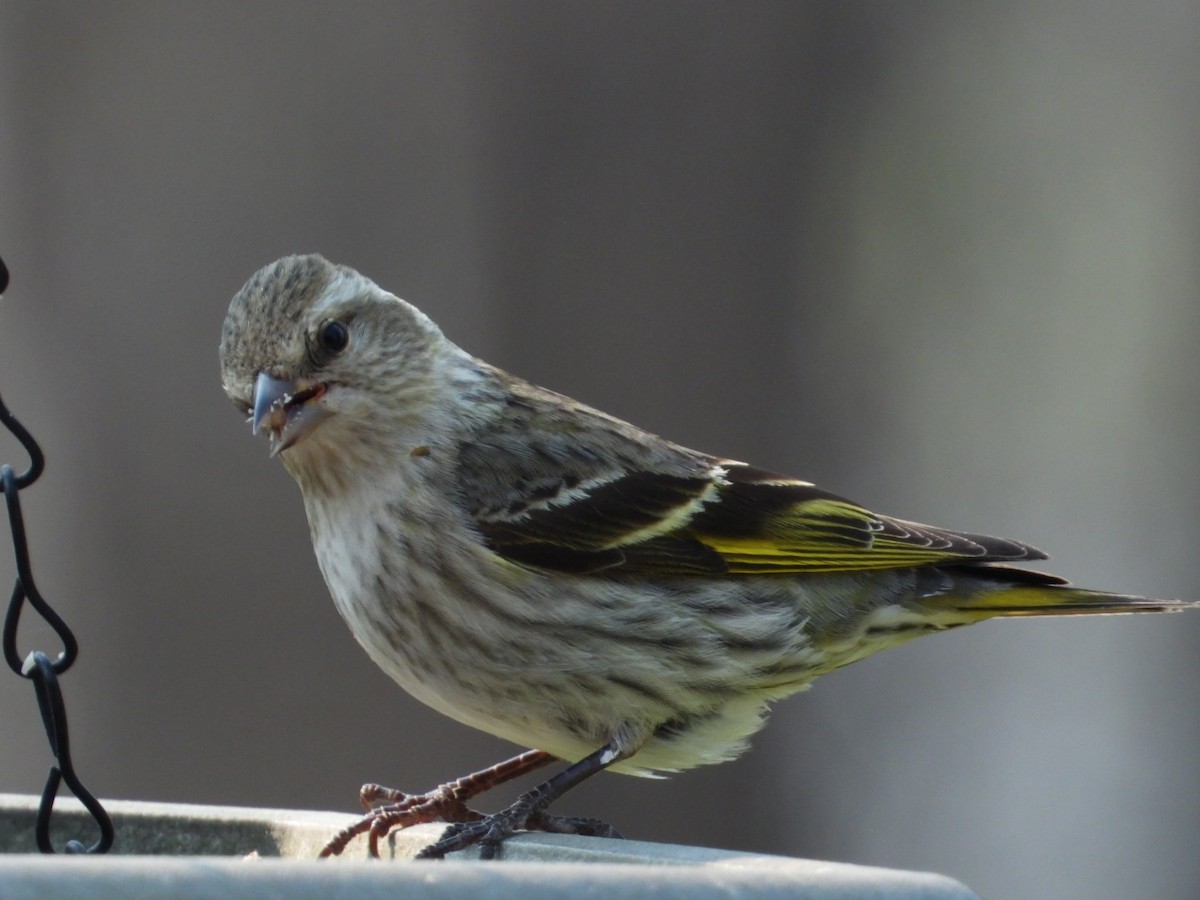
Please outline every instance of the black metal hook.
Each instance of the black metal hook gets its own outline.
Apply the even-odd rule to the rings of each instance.
[[[22,674],[33,681],[41,714],[51,748],[58,764],[51,767],[41,798],[35,830],[38,849],[44,853],[55,853],[49,834],[49,824],[59,786],[63,781],[89,812],[101,831],[99,839],[89,848],[74,839],[66,844],[66,853],[105,853],[113,844],[114,830],[110,817],[93,795],[84,787],[74,769],[70,754],[66,713],[55,666],[45,654],[37,650],[30,653],[22,668]]]
[[[30,464],[27,470],[16,478],[16,486],[23,489],[38,479],[44,470],[44,455],[36,441],[28,431],[13,415],[0,397],[0,424],[4,425],[17,439],[29,455],[30,459]]]
[[[6,464],[0,467],[0,476],[7,506],[17,565],[18,575],[5,618],[2,640],[5,661],[14,672],[23,674],[23,664],[16,645],[18,627],[22,609],[26,600],[57,634],[64,648],[53,664],[56,673],[64,672],[73,664],[78,652],[77,640],[65,622],[40,594],[34,582],[28,555],[28,549],[18,493],[18,480],[11,467]]]

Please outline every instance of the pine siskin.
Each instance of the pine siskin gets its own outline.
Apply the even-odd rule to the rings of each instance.
[[[310,255],[284,258],[257,272],[231,302],[219,349],[224,390],[272,444],[303,493],[317,559],[337,608],[368,655],[409,693],[448,717],[535,750],[418,798],[374,788],[393,814],[363,819],[374,840],[390,826],[439,818],[458,823],[422,855],[436,856],[477,843],[489,858],[508,834],[531,828],[612,834],[597,822],[551,818],[544,810],[566,790],[604,768],[643,776],[729,760],[743,752],[771,702],[804,689],[818,676],[915,637],[995,617],[1178,610],[1195,604],[1075,589],[1056,577],[1005,564],[1045,559],[1044,553],[1017,541],[944,530],[879,515],[813,485],[682,447],[475,359],[446,339],[430,318],[350,269]],[[558,758],[570,765],[499,813],[484,818],[463,804],[473,794]]]

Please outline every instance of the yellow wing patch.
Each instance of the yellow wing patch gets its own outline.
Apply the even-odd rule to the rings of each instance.
[[[683,531],[723,557],[730,574],[809,573],[872,570],[951,563],[1039,559],[1045,556],[1028,545],[1003,539],[949,531],[878,515],[850,501],[826,493],[807,483],[774,477],[759,477],[756,469],[730,467],[730,482],[723,487],[718,502],[708,504]]]

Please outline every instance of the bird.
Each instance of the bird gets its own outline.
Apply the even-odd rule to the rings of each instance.
[[[414,698],[460,722],[531,750],[420,796],[367,785],[362,797],[388,800],[325,849],[338,853],[352,834],[370,830],[373,842],[392,826],[441,819],[448,829],[419,855],[433,859],[477,845],[482,858],[493,858],[512,834],[537,829],[617,836],[604,822],[553,816],[548,807],[572,787],[604,770],[651,777],[730,760],[743,753],[774,702],[805,689],[819,676],[918,637],[997,617],[1178,611],[1197,604],[1084,589],[1026,566],[1047,556],[1025,542],[929,526],[877,513],[811,483],[682,446],[490,365],[455,345],[427,315],[350,268],[309,253],[285,257],[258,270],[233,297],[222,330],[219,352],[223,390],[269,444],[301,489],[317,562],[337,609],[370,659]],[[482,790],[557,761],[565,767],[498,812],[484,815],[465,804]]]

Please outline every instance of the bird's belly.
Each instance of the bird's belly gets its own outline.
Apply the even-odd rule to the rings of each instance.
[[[762,646],[746,639],[746,629],[734,622],[723,632],[675,597],[646,597],[618,583],[537,575],[476,557],[469,573],[462,570],[463,553],[435,565],[409,565],[389,579],[330,580],[338,608],[370,658],[412,696],[449,717],[522,746],[538,748],[565,759],[579,759],[632,725],[645,733],[647,742],[633,758],[613,768],[643,774],[653,770],[678,770],[735,757],[744,750],[747,737],[761,727],[766,702],[804,688],[819,661],[804,654],[794,609],[777,623],[757,622]],[[769,620],[771,612],[758,609],[757,616]]]

